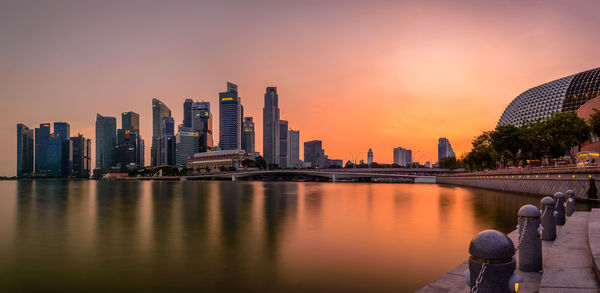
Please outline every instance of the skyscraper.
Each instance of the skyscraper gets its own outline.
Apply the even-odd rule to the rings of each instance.
[[[153,132],[151,150],[151,165],[156,166],[160,164],[160,152],[158,152],[159,144],[158,146],[158,141],[161,136],[161,119],[164,117],[171,117],[171,111],[164,103],[154,97],[152,100],[153,126]]]
[[[84,137],[80,134],[77,136],[70,138],[71,150],[70,156],[71,166],[71,176],[75,177],[86,178],[90,177],[91,163],[91,140]]]
[[[140,134],[139,116],[140,115],[132,111],[122,113],[121,117],[122,119],[122,129],[117,130],[116,164],[123,172],[127,171],[127,168],[138,167],[143,167],[143,159],[144,155],[143,140]]]
[[[404,167],[405,166],[409,166],[412,162],[412,151],[404,148],[402,147],[398,147],[393,149],[393,163]]]
[[[448,139],[444,137],[440,137],[438,141],[438,162],[443,158],[447,157],[451,157],[455,156],[450,143]]]
[[[241,99],[238,95],[238,86],[227,81],[227,91],[219,93],[219,97],[220,101],[219,106],[219,145],[222,150],[232,150],[241,149],[241,145],[242,113]]]
[[[267,87],[264,97],[263,120],[263,154],[264,158],[268,164],[275,164],[279,162],[280,152],[280,133],[279,129],[280,111],[278,107],[278,98],[277,87]]]
[[[70,175],[71,169],[69,158],[71,150],[70,149],[70,125],[65,122],[54,122],[54,134],[51,139],[56,139],[60,141],[55,143],[60,144],[59,148],[60,150],[59,160],[57,163],[57,167],[54,173],[58,176],[66,177]]]
[[[48,145],[50,137],[50,123],[42,123],[39,128],[35,128],[35,143],[34,141],[35,149],[35,172],[36,176],[45,176],[48,172],[47,157],[47,153]]]
[[[279,153],[280,153],[279,162],[279,167],[284,168],[288,168],[288,121],[284,120],[280,120],[279,125],[279,134],[280,140],[279,144],[280,148]]]
[[[195,152],[206,152],[213,147],[212,115],[209,102],[192,102],[190,110],[191,120],[191,125],[189,129],[194,132],[199,134],[199,147]]]
[[[127,112],[122,113],[122,129],[125,130],[136,131],[139,133],[140,129],[139,118],[139,114],[131,111]]]
[[[300,162],[299,155],[299,145],[300,137],[299,130],[297,130],[289,129],[288,134],[288,162],[287,166],[290,168],[300,168],[302,167]]]
[[[192,126],[192,106],[193,100],[191,99],[187,99],[184,101],[183,108],[183,126],[189,128],[193,127]]]
[[[244,118],[243,129],[243,135],[242,133],[243,142],[242,149],[246,151],[246,153],[252,156],[254,156],[255,152],[255,128],[253,120],[253,117],[246,117]]]
[[[163,117],[160,122],[160,134],[158,152],[159,156],[158,165],[175,165],[176,159],[176,149],[174,133],[174,119],[171,117]]]
[[[199,133],[195,132],[180,132],[176,134],[176,166],[181,168],[185,168],[189,157],[193,157],[198,152],[199,146]]]
[[[100,169],[111,168],[115,166],[116,162],[116,158],[115,149],[117,141],[116,134],[116,118],[104,116],[97,114],[96,125],[96,163],[95,168]]]
[[[22,177],[29,176],[33,175],[34,151],[34,134],[33,129],[29,129],[26,125],[22,124],[17,124],[17,177]]]
[[[369,167],[370,167],[373,162],[373,152],[371,148],[369,148],[367,155],[367,163]]]
[[[312,167],[319,168],[326,168],[327,158],[322,147],[322,141],[318,140],[314,140],[310,141],[304,143],[304,162],[311,162]]]

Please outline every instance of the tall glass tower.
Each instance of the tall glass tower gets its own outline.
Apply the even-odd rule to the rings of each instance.
[[[104,116],[97,114],[96,125],[96,163],[95,168],[101,169],[114,167],[116,163],[116,154],[115,149],[117,141],[116,132],[116,118]]]
[[[206,152],[213,147],[212,115],[209,102],[193,102],[191,105],[191,128],[192,132],[198,133],[199,137],[199,149],[196,150],[196,152]]]
[[[263,154],[264,158],[268,164],[278,164],[280,155],[280,133],[279,129],[280,111],[278,107],[278,96],[276,87],[267,87],[264,97],[263,120]]]
[[[41,176],[46,175],[48,171],[47,158],[47,152],[50,134],[50,123],[42,123],[39,128],[35,128],[35,174]]]
[[[284,168],[288,168],[288,121],[284,120],[280,120],[279,125],[279,136],[280,138],[279,143],[280,149],[279,151],[280,155],[278,165],[279,163],[279,167]]]
[[[33,129],[29,129],[26,125],[22,124],[17,124],[17,177],[31,176],[33,172],[34,152],[34,134]]]
[[[187,99],[184,101],[183,108],[183,114],[184,112],[183,121],[183,126],[189,128],[193,127],[192,126],[192,108],[193,100],[191,99]]]
[[[153,132],[151,150],[151,166],[157,166],[160,162],[160,152],[157,151],[159,147],[158,142],[161,136],[161,119],[165,117],[171,117],[171,111],[164,103],[154,97],[152,100],[153,126]]]
[[[253,117],[244,117],[244,121],[243,125],[242,134],[243,142],[242,149],[246,151],[246,153],[253,156],[255,152],[255,128],[253,120]]]
[[[222,150],[232,150],[241,149],[241,136],[242,112],[241,99],[238,95],[238,86],[229,82],[227,84],[227,91],[219,93],[219,138],[219,145]]]

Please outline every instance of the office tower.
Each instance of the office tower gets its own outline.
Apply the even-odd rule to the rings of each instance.
[[[70,153],[70,125],[65,122],[54,122],[54,133],[53,138],[60,140],[60,162],[58,162],[58,168],[55,173],[59,176],[66,177],[70,175],[71,168],[69,159]]]
[[[408,150],[402,147],[398,147],[393,149],[393,163],[404,167],[408,165],[409,163],[410,162],[406,159],[410,159],[412,155],[411,154],[411,150]]]
[[[252,156],[254,156],[255,152],[255,128],[253,120],[253,117],[246,117],[244,118],[242,139],[243,142],[242,149],[246,151],[246,153]]]
[[[131,111],[130,112],[126,112],[122,113],[122,129],[127,130],[133,131],[137,131],[139,133],[140,129],[139,118],[139,114]]]
[[[278,96],[276,87],[267,87],[264,97],[263,120],[263,156],[267,163],[268,164],[275,164],[279,162],[280,150],[280,139],[279,137],[280,133],[279,129],[280,111],[278,107]]]
[[[241,132],[242,114],[241,99],[238,95],[238,90],[237,85],[229,82],[227,84],[227,91],[219,93],[219,97],[220,101],[219,106],[219,145],[222,150],[234,150],[241,149]]]
[[[405,153],[405,162],[407,166],[410,166],[412,163],[412,150],[407,149]]]
[[[145,166],[145,140],[140,138],[140,150],[139,154],[140,158],[140,168],[146,167]]]
[[[171,111],[164,103],[154,97],[152,101],[153,125],[153,132],[151,150],[151,165],[155,166],[159,165],[161,160],[160,155],[158,142],[161,136],[161,119],[165,117],[171,117]]]
[[[39,125],[41,126],[35,129],[35,139],[34,143],[35,147],[35,172],[36,176],[45,176],[48,172],[47,157],[47,153],[48,145],[50,137],[50,123],[44,123]]]
[[[183,108],[183,127],[191,128],[192,126],[192,106],[193,100],[191,99],[187,99],[184,101]]]
[[[370,166],[373,162],[373,152],[371,148],[369,148],[367,155],[367,163],[369,166],[370,168]]]
[[[191,121],[190,131],[183,131],[186,132],[195,132],[199,134],[199,147],[195,152],[206,152],[213,147],[212,115],[209,102],[193,102],[190,109]]]
[[[26,125],[22,124],[17,124],[17,177],[25,177],[33,175],[34,151],[34,133],[33,129],[29,129]]]
[[[438,163],[442,158],[455,156],[450,143],[448,139],[444,137],[440,137],[438,141]]]
[[[176,134],[176,166],[181,168],[185,168],[189,157],[193,157],[195,153],[198,153],[200,143],[200,139],[199,133],[193,132],[181,132]]]
[[[80,134],[77,135],[79,136],[71,137],[70,140],[71,147],[70,160],[72,162],[71,169],[71,176],[81,178],[89,178],[90,174],[91,166],[91,140],[84,137]]]
[[[115,148],[117,143],[116,130],[116,118],[104,116],[97,114],[96,125],[96,163],[95,168],[100,169],[111,168],[115,166],[116,162],[116,157]]]
[[[288,134],[288,148],[287,152],[288,156],[288,161],[287,166],[290,168],[302,168],[299,157],[299,143],[300,139],[299,130],[289,129]]]
[[[280,140],[279,144],[280,148],[279,153],[280,153],[279,162],[279,167],[284,168],[288,168],[288,163],[287,165],[288,159],[288,121],[284,120],[280,120],[279,127],[279,134]]]
[[[312,167],[319,168],[326,168],[327,159],[322,148],[322,141],[318,140],[314,140],[310,141],[304,143],[304,162],[310,162]]]
[[[160,123],[160,135],[158,143],[158,147],[157,152],[159,155],[157,162],[160,165],[174,165],[176,160],[176,151],[174,135],[174,119],[171,117],[162,117]]]

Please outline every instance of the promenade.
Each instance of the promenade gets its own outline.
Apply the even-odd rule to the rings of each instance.
[[[524,280],[519,287],[519,292],[539,292],[543,293],[562,292],[600,292],[600,209],[592,209],[592,212],[576,212],[569,218],[564,226],[557,226],[557,237],[555,241],[542,241],[543,259],[543,272],[522,272],[517,270]],[[438,292],[470,292],[463,274],[468,267],[467,260],[443,276],[417,291],[421,293]],[[515,230],[508,235],[517,247],[518,231]],[[518,251],[515,255],[518,269],[519,260]]]

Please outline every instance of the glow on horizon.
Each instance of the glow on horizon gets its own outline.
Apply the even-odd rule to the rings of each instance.
[[[0,136],[7,138],[0,146],[0,175],[14,175],[16,171],[15,125],[21,122],[33,129],[43,122],[68,121],[73,136],[79,132],[95,141],[95,113],[116,117],[120,128],[120,113],[134,111],[140,114],[141,133],[146,142],[146,162],[150,162],[151,128],[151,99],[156,96],[171,109],[177,125],[182,122],[182,106],[185,99],[206,100],[213,104],[213,137],[218,138],[218,95],[230,80],[238,85],[245,115],[255,117],[256,150],[262,153],[262,112],[264,91],[269,85],[278,87],[281,118],[289,121],[290,128],[300,130],[301,142],[320,138],[330,158],[348,160],[358,152],[366,162],[367,149],[373,148],[375,162],[391,163],[393,147],[410,148],[420,162],[437,161],[437,138],[447,136],[458,156],[469,149],[472,138],[482,131],[494,128],[503,110],[511,100],[526,89],[554,79],[600,66],[596,63],[599,41],[592,38],[600,24],[595,14],[600,4],[594,1],[555,2],[551,1],[484,1],[463,1],[456,3],[425,1],[414,3],[380,1],[360,2],[262,1],[257,2],[229,1],[210,3],[127,1],[27,3],[16,1],[2,4],[0,11],[0,70],[2,110],[0,117]]]

